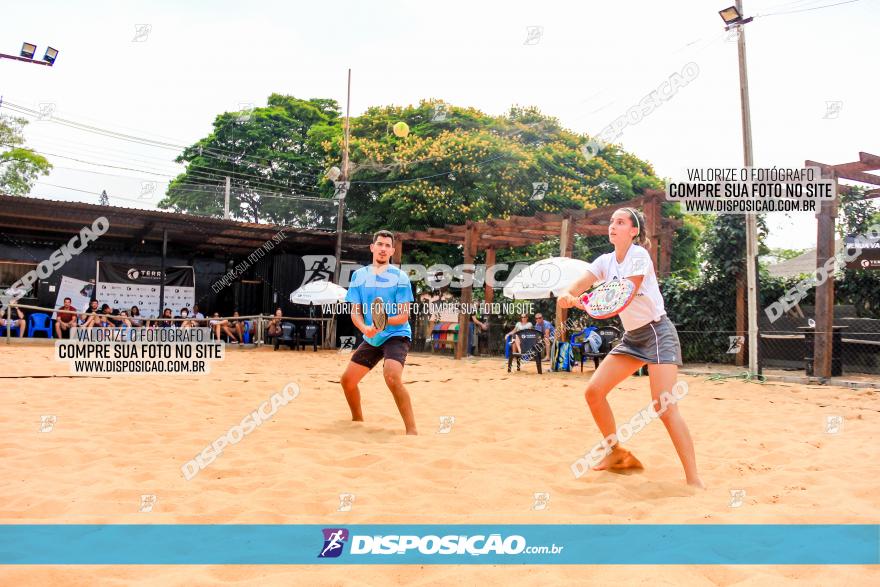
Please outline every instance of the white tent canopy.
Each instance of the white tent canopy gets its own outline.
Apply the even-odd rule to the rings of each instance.
[[[347,294],[347,290],[339,285],[326,281],[316,281],[304,285],[291,293],[290,298],[291,303],[306,305],[312,304],[316,305],[331,304],[344,301]]]
[[[503,289],[503,293],[507,297],[515,299],[542,299],[560,295],[566,288],[585,274],[589,267],[589,263],[581,260],[564,257],[554,257],[539,261],[527,267],[513,277]]]

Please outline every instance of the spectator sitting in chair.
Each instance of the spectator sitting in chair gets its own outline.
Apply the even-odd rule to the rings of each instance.
[[[195,304],[192,310],[193,325],[196,327],[205,327],[205,316],[200,312],[199,305]]]
[[[550,360],[550,351],[551,343],[555,338],[555,328],[551,322],[544,320],[542,314],[538,313],[535,317],[536,322],[535,323],[534,328],[542,334],[545,359]]]
[[[81,323],[81,327],[86,328],[90,328],[94,326],[99,326],[100,318],[96,315],[100,313],[97,300],[91,300],[89,305],[80,317]]]
[[[20,308],[16,307],[11,309],[10,319],[8,320],[4,317],[0,317],[0,325],[9,329],[15,328],[17,326],[19,329],[19,337],[24,337],[26,330],[26,324],[25,317]]]
[[[221,328],[226,324],[225,320],[220,319],[218,312],[214,312],[211,318],[208,322],[209,328],[211,328],[213,336],[216,340],[220,340],[221,332]]]
[[[119,318],[116,324],[120,327],[124,327],[128,328],[132,327],[132,322],[129,317],[127,312],[124,310],[119,311]]]
[[[77,314],[76,309],[72,304],[71,298],[66,297],[62,306],[57,309],[57,316],[55,324],[55,331],[57,339],[69,338],[70,334],[70,328],[76,326],[77,322]]]
[[[529,329],[533,329],[533,324],[529,322],[527,313],[520,316],[520,320],[506,336],[507,337],[514,336],[511,345],[511,353],[521,353],[519,337],[515,334],[522,330]]]
[[[155,324],[157,328],[172,328],[174,325],[172,311],[170,308],[165,308],[162,315],[161,319],[157,320]]]
[[[214,331],[214,335],[217,340],[221,340],[221,333],[225,333],[230,340],[230,344],[237,344],[238,342],[233,331],[229,326],[230,322],[220,317],[218,312],[214,312],[212,318],[209,322],[210,326]]]
[[[188,308],[182,308],[178,317],[184,320],[175,323],[175,327],[185,329],[192,328],[194,325],[194,321],[189,319],[189,312]]]
[[[277,308],[271,320],[269,321],[267,329],[267,334],[270,339],[281,336],[282,332],[282,326],[281,326],[283,314],[281,308]]]
[[[99,314],[100,314],[98,327],[111,328],[117,326],[116,321],[112,318],[109,317],[113,315],[113,310],[110,305],[105,303],[101,307]]]
[[[144,322],[141,316],[138,306],[132,306],[128,314],[130,318],[129,319],[131,326],[137,328],[144,326]]]
[[[237,336],[237,341],[235,342],[243,343],[244,338],[243,335],[244,326],[243,325],[243,321],[239,319],[240,314],[237,309],[233,313],[233,318],[228,321],[228,327],[232,329],[236,332]]]

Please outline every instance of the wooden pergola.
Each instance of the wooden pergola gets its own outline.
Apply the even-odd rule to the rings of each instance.
[[[815,318],[814,375],[824,378],[831,377],[832,367],[832,337],[834,313],[834,280],[832,276],[816,288]],[[858,161],[843,164],[829,165],[809,160],[805,161],[805,167],[818,167],[822,170],[823,178],[833,179],[836,191],[846,191],[850,188],[837,185],[839,179],[847,179],[880,188],[880,175],[866,172],[880,169],[880,156],[860,152]],[[839,205],[839,197],[833,200],[822,202],[818,215],[816,259],[816,268],[822,267],[826,261],[834,256],[835,226]],[[880,198],[880,189],[872,189],[861,199]]]
[[[674,231],[683,224],[680,220],[662,217],[660,206],[666,201],[665,192],[658,190],[646,190],[644,195],[626,202],[589,210],[565,210],[558,214],[538,213],[534,216],[514,216],[503,219],[491,219],[483,221],[469,221],[465,224],[398,233],[393,262],[400,265],[405,242],[430,242],[463,245],[464,264],[472,264],[478,251],[485,251],[487,266],[495,265],[496,249],[524,246],[539,243],[554,237],[560,237],[560,257],[571,257],[575,234],[588,235],[606,235],[611,214],[621,207],[643,208],[646,222],[645,230],[653,245],[650,252],[659,275],[669,274],[671,267],[671,248]],[[459,314],[459,334],[455,352],[455,359],[461,359],[466,353],[468,317],[464,314]],[[563,327],[567,318],[567,309],[557,308],[556,323],[560,336],[564,336]],[[488,275],[484,287],[486,303],[493,302],[495,284]],[[462,290],[461,303],[470,304],[473,299],[472,285]]]

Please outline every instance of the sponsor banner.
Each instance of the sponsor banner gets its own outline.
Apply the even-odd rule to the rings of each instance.
[[[95,296],[100,304],[109,303],[112,308],[127,310],[136,305],[143,317],[156,317],[160,315],[159,300],[161,280],[161,271],[159,267],[146,265],[104,262],[99,261]],[[195,301],[195,280],[193,267],[165,267],[165,279],[164,303],[166,308],[171,308],[174,315],[178,315],[181,308],[186,307],[191,309]]]
[[[860,235],[847,235],[845,238],[845,251],[847,255],[845,266],[847,269],[866,270],[880,270],[880,242],[875,239],[868,240]]]
[[[0,564],[421,564],[762,564],[880,564],[880,525],[782,525],[744,524],[650,525],[328,525],[85,525],[77,524],[37,525],[0,524]]]

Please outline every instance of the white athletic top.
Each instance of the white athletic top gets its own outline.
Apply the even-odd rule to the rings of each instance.
[[[615,252],[603,254],[590,264],[589,271],[602,281],[611,281],[634,276],[645,276],[635,297],[629,305],[619,314],[625,330],[630,331],[636,329],[660,318],[665,314],[665,308],[656,277],[652,260],[647,250],[639,245],[633,244],[628,248],[623,263],[617,263]]]

